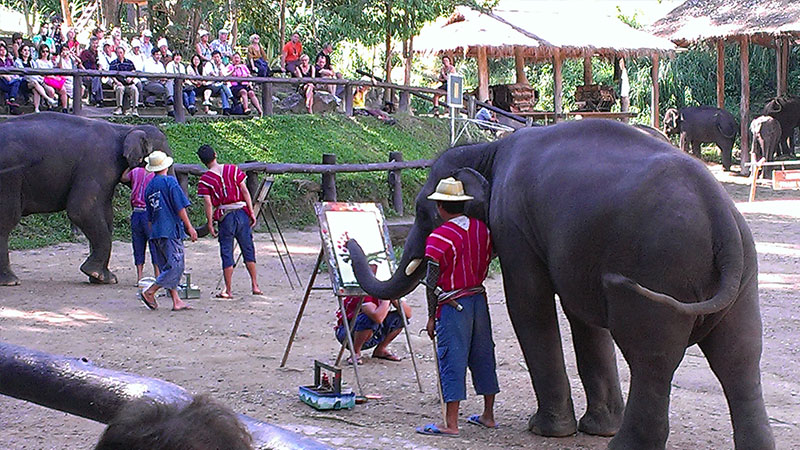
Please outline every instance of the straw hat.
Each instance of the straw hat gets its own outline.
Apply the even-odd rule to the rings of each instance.
[[[145,169],[149,172],[158,172],[167,168],[171,166],[174,162],[173,158],[160,151],[154,151],[148,156],[144,158],[147,163]]]
[[[426,197],[431,200],[456,202],[463,201],[472,200],[473,197],[465,194],[462,182],[452,177],[441,179],[439,182],[434,193]]]

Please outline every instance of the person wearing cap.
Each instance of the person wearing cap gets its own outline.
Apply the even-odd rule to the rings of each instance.
[[[215,51],[219,51],[222,57],[223,64],[229,64],[233,54],[232,48],[229,42],[228,43],[229,31],[226,29],[220,29],[218,33],[218,38],[211,42],[210,47],[212,52]]]
[[[209,32],[206,30],[199,30],[198,35],[199,39],[195,46],[196,54],[200,56],[202,62],[210,62],[212,57],[212,51],[209,42]]]
[[[290,74],[292,77],[296,76],[295,71],[296,67],[300,64],[300,58],[303,53],[303,48],[300,39],[299,33],[293,32],[290,39],[282,48],[281,61],[281,66],[285,72]]]
[[[192,242],[197,241],[197,234],[190,221],[186,209],[191,203],[180,187],[176,178],[167,175],[168,169],[174,162],[172,158],[158,149],[145,158],[146,163],[145,170],[156,174],[145,188],[146,209],[151,229],[149,239],[152,244],[153,254],[160,272],[154,283],[139,293],[140,300],[150,309],[154,310],[158,307],[155,296],[156,292],[162,287],[168,290],[173,302],[173,312],[191,308],[179,298],[177,288],[184,270],[184,249],[183,240],[187,231]]]
[[[436,202],[437,213],[445,221],[429,235],[426,241],[425,257],[427,264],[426,284],[429,316],[426,329],[431,339],[438,338],[437,350],[442,393],[446,408],[446,423],[431,423],[416,429],[418,433],[430,435],[459,435],[458,418],[460,402],[466,399],[466,371],[469,367],[477,394],[484,397],[483,412],[469,417],[467,422],[489,428],[497,428],[493,408],[495,396],[499,391],[490,318],[483,282],[487,275],[492,252],[492,244],[489,230],[484,222],[464,215],[466,201],[474,198],[465,194],[462,182],[450,177],[440,180],[434,193],[426,197]]]
[[[151,31],[146,29],[142,31],[141,36],[141,52],[148,57],[152,54],[153,47],[153,42],[151,41],[152,37]]]
[[[220,164],[217,160],[217,154],[211,146],[206,144],[199,147],[197,154],[200,160],[208,169],[199,179],[197,187],[198,196],[203,198],[208,230],[212,236],[218,237],[225,286],[223,291],[217,294],[217,298],[232,299],[232,277],[235,261],[233,256],[234,240],[238,243],[251,281],[251,291],[253,295],[264,295],[258,286],[257,277],[255,247],[253,242],[252,229],[257,221],[253,208],[251,197],[247,188],[245,175],[235,164]],[[214,226],[215,221],[218,225],[216,230]]]
[[[162,55],[161,61],[165,66],[171,61],[173,56],[171,51],[169,49],[168,43],[167,39],[162,37],[157,41],[157,47],[160,51]]]
[[[19,99],[20,88],[24,79],[20,76],[9,74],[0,75],[0,91],[5,92],[6,102],[11,112],[16,113],[19,106],[16,99]],[[4,41],[0,41],[0,67],[7,67],[11,68],[15,67],[13,58],[10,57],[7,47]]]

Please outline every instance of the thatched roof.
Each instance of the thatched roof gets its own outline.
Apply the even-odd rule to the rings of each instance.
[[[796,0],[688,0],[651,25],[647,30],[658,36],[669,39],[683,46],[696,42],[713,39],[724,39],[748,36],[757,41],[766,39],[770,40],[775,36],[781,35],[800,36],[800,3]]]
[[[506,57],[514,55],[514,47],[520,48],[524,56],[531,59],[550,59],[557,50],[566,58],[582,57],[586,54],[608,56],[642,56],[654,53],[671,54],[677,48],[669,41],[632,28],[618,19],[600,14],[583,14],[580,10],[556,11],[524,11],[508,9],[484,13],[465,7],[458,7],[451,17],[442,18],[424,27],[414,42],[415,51],[426,53],[456,53],[471,57],[476,56],[478,47],[486,47],[488,57]]]

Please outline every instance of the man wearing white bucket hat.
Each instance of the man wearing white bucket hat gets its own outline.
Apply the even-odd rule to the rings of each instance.
[[[484,397],[483,413],[470,415],[467,422],[487,428],[497,428],[493,411],[494,397],[499,391],[489,312],[483,282],[487,274],[492,252],[490,233],[484,222],[464,215],[465,202],[474,198],[465,193],[462,182],[450,177],[440,180],[434,193],[426,198],[437,202],[437,212],[444,222],[429,235],[426,241],[425,255],[428,266],[426,280],[429,317],[426,329],[431,339],[435,339],[442,397],[445,404],[443,424],[431,423],[416,429],[420,434],[455,436],[459,434],[458,417],[460,402],[466,399],[466,370],[469,366],[476,393]]]
[[[145,158],[146,164],[145,169],[156,174],[148,184],[145,191],[146,208],[151,226],[150,239],[155,259],[160,271],[155,283],[139,293],[140,299],[150,309],[157,309],[155,294],[159,288],[164,287],[169,291],[173,301],[173,311],[190,309],[190,306],[180,299],[176,290],[184,269],[184,248],[182,240],[185,236],[184,228],[193,242],[197,240],[197,234],[192,225],[185,209],[190,203],[175,178],[166,174],[174,159],[160,151],[155,151]]]

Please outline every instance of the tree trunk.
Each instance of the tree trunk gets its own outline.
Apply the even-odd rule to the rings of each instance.
[[[391,46],[392,35],[390,26],[391,2],[387,1],[385,4],[386,8],[386,21],[385,44],[385,64],[384,68],[385,72],[385,80],[387,83],[391,83],[391,71],[392,67],[391,63],[392,45]],[[384,102],[391,102],[391,89],[384,89]]]
[[[282,50],[285,43],[286,42],[285,37],[285,20],[286,0],[281,0],[280,5],[279,28],[279,49],[282,55]],[[281,57],[281,67],[285,67],[284,66],[285,61]]]
[[[27,0],[23,0],[23,3],[25,10],[23,13],[24,18],[27,32],[27,36],[32,36],[33,34],[32,24],[32,20],[29,14],[34,15],[35,5],[33,9],[29,7],[29,4]]]
[[[102,12],[104,25],[108,28],[120,25],[119,14],[121,0],[102,0],[102,6],[103,10]]]
[[[409,86],[411,83],[411,71],[413,59],[413,35],[407,40],[403,40],[403,54],[405,59],[404,76],[404,85]]]

